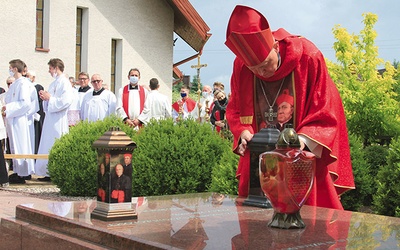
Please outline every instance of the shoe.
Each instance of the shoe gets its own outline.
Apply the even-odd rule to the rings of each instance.
[[[23,176],[22,178],[25,180],[31,180],[31,175],[27,175],[29,176]]]
[[[51,182],[51,178],[46,176],[46,177],[39,178],[37,179],[38,181],[47,182]]]
[[[9,179],[18,179],[19,175],[18,177],[17,173],[12,173],[14,174],[9,175]]]
[[[11,178],[9,178],[9,183],[12,184],[23,184],[27,182],[21,177],[18,176],[18,174],[15,178],[14,176]]]
[[[20,183],[26,183],[21,181],[21,180],[25,180],[22,177],[18,176],[17,172],[12,174],[8,176],[9,181],[11,184]]]

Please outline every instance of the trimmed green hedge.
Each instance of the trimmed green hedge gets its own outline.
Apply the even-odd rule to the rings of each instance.
[[[171,119],[159,121],[152,121],[138,132],[125,125],[119,118],[114,116],[93,123],[81,122],[71,128],[69,133],[57,140],[50,152],[48,168],[52,180],[60,189],[61,195],[76,196],[95,196],[97,183],[97,154],[91,144],[112,127],[118,126],[136,143],[137,147],[134,151],[132,160],[133,172],[132,187],[134,196],[142,196],[202,192],[208,191],[211,186],[213,190],[218,190],[236,194],[237,186],[235,182],[234,173],[237,163],[237,156],[232,153],[230,142],[223,139],[206,124],[199,124],[192,120],[185,120],[176,124]]]
[[[176,123],[169,119],[162,121],[152,121],[136,135],[135,140],[138,146],[133,155],[132,165],[134,170],[133,185],[133,193],[135,196],[144,195],[159,195],[189,193],[202,192],[207,191],[212,181],[212,171],[229,158],[234,158],[235,156],[231,151],[230,144],[224,140],[215,132],[211,128],[209,124],[199,124],[193,120],[186,120]]]
[[[85,121],[80,122],[75,126],[70,128],[69,133],[64,135],[54,143],[49,155],[48,170],[52,179],[52,182],[58,186],[62,195],[75,196],[95,196],[97,183],[97,152],[92,148],[92,144],[101,136],[113,126],[119,126],[128,136],[132,137],[135,132],[121,121],[121,119],[111,116],[102,121],[89,123]]]

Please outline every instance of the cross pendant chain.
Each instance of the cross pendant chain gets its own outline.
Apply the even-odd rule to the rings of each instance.
[[[269,111],[264,113],[264,116],[266,120],[268,117],[268,121],[271,122],[277,117],[277,112],[274,112],[273,107],[274,106],[277,99],[281,91],[284,82],[286,77],[284,77],[282,81],[278,91],[272,104],[272,106],[270,103],[266,95],[263,84],[261,84],[261,88],[266,101],[267,102],[269,107]]]
[[[274,118],[278,117],[277,116],[277,112],[274,112],[273,108],[274,107],[270,106],[269,111],[264,113],[264,117],[269,119],[267,120],[271,122],[275,119]]]

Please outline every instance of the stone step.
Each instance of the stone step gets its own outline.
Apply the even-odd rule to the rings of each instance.
[[[90,249],[94,250],[111,249],[89,242],[61,233],[26,222],[12,218],[2,218],[0,226],[0,241],[3,249],[7,249],[11,250],[16,249],[68,249],[85,250]]]

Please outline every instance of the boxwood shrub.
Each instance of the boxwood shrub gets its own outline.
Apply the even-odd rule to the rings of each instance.
[[[160,121],[152,121],[137,132],[127,126],[118,118],[114,116],[93,123],[81,122],[71,128],[69,132],[56,141],[49,155],[48,170],[54,184],[58,186],[62,195],[75,196],[95,196],[97,180],[97,152],[92,147],[92,143],[112,127],[117,126],[127,134],[136,143],[137,147],[134,151],[132,160],[133,172],[132,187],[134,196],[142,196],[202,192],[211,190],[237,194],[237,185],[235,178],[235,171],[238,157],[231,152],[231,142],[222,138],[206,124],[199,124],[192,120],[186,120],[175,124],[171,119]]]
[[[132,138],[134,131],[123,123],[119,118],[112,116],[102,121],[89,123],[85,121],[80,122],[75,126],[70,128],[69,133],[64,135],[55,142],[49,154],[48,170],[52,179],[52,182],[60,188],[60,194],[71,196],[95,196],[96,192],[97,178],[97,152],[92,147],[93,142],[97,140],[102,135],[112,127],[117,126]]]
[[[160,121],[152,121],[146,126],[135,136],[135,140],[137,147],[134,152],[132,161],[133,169],[133,196],[163,195],[187,193],[206,192],[211,185],[213,170],[224,164],[234,162],[231,158],[235,158],[235,156],[231,151],[230,143],[226,140],[222,139],[217,133],[210,128],[209,124],[200,124],[193,120],[186,120],[176,123],[171,119]]]

